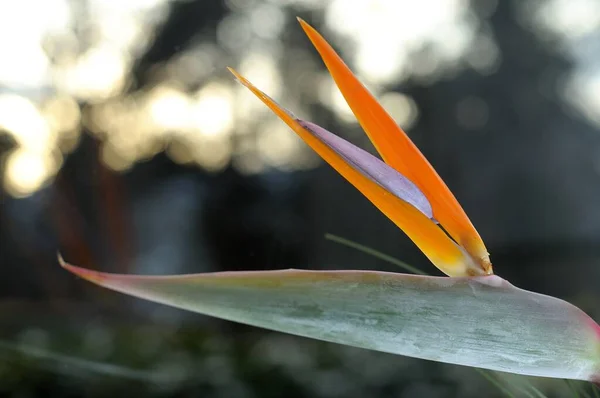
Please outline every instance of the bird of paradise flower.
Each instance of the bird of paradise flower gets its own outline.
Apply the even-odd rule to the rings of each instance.
[[[449,277],[440,277],[364,271],[306,271],[294,270],[218,273],[166,276],[119,275],[92,271],[61,262],[66,269],[99,285],[141,298],[233,321],[322,340],[419,358],[528,375],[597,381],[600,370],[600,326],[580,309],[564,301],[517,288],[494,274],[488,252],[480,236],[451,192],[423,155],[377,101],[359,81],[320,34],[303,20],[299,20],[359,122],[382,157],[383,161],[315,124],[296,117],[232,69],[232,73],[315,151],[409,236],[431,262]]]

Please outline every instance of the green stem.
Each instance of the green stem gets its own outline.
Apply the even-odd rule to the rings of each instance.
[[[365,253],[382,260],[400,267],[407,271],[417,274],[422,275],[429,275],[422,271],[417,268],[410,265],[391,256],[353,241],[332,234],[326,233],[325,238],[327,239]]]
[[[516,398],[516,396],[509,390],[505,387],[488,372],[488,371],[481,369],[476,368],[475,370],[479,373],[492,384],[507,396],[507,397],[512,398]]]

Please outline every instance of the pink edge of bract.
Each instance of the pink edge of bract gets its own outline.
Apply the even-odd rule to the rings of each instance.
[[[72,273],[84,279],[97,283],[101,283],[105,278],[105,274],[101,272],[87,269],[72,265],[64,261],[63,257],[58,253],[58,259],[59,263],[63,268]]]
[[[600,344],[600,325],[591,317],[585,313],[586,317],[586,321],[590,326],[595,333],[596,336]]]

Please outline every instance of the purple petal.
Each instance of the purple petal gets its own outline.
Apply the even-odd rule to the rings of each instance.
[[[297,119],[302,126],[339,155],[350,165],[355,169],[384,188],[389,192],[398,198],[412,205],[429,218],[433,219],[433,213],[431,205],[426,197],[414,183],[381,160],[360,148],[313,123]]]

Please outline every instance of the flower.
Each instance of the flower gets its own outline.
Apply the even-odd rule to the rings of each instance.
[[[473,276],[494,274],[488,252],[479,234],[452,193],[431,165],[406,134],[356,77],[334,50],[316,30],[299,18],[300,24],[319,53],[334,80],[360,124],[381,156],[384,162],[319,126],[296,117],[231,68],[229,69],[241,83],[248,88],[330,165],[352,184],[392,221],[406,233],[435,266],[449,276]]]
[[[384,160],[379,159],[315,124],[296,117],[233,70],[233,74],[322,157],[408,235],[434,264],[451,278],[383,272],[350,270],[330,271],[284,270],[156,276],[114,274],[90,270],[59,261],[65,269],[100,286],[140,298],[211,316],[286,333],[374,350],[449,363],[527,375],[597,381],[600,374],[600,339],[596,322],[577,307],[559,299],[519,289],[500,277],[493,274],[487,251],[479,235],[450,191],[421,153],[318,33],[305,22],[299,21],[324,60],[333,77],[358,119]]]

